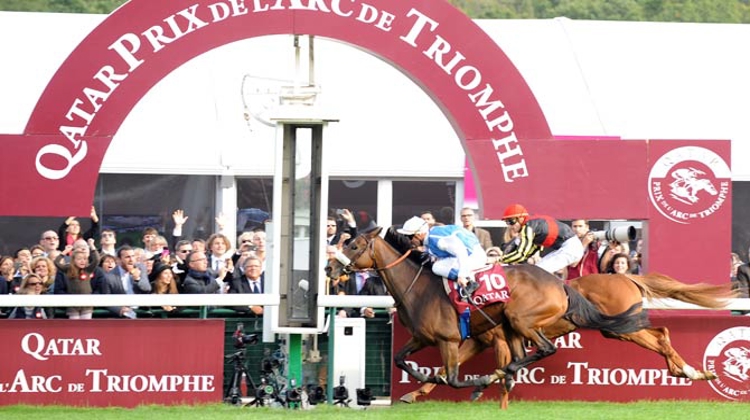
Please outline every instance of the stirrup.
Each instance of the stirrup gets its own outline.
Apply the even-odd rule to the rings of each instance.
[[[469,281],[464,289],[465,289],[465,293],[469,296],[473,295],[479,287],[479,284],[475,281],[471,280],[473,281]]]

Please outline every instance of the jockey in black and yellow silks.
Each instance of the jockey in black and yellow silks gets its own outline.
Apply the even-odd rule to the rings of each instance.
[[[516,249],[502,256],[500,261],[507,264],[521,263],[526,261],[538,251],[547,248],[552,250],[541,259],[536,265],[553,274],[569,265],[577,263],[582,258],[584,251],[581,242],[569,226],[545,215],[538,215],[530,216],[523,205],[515,204],[507,207],[502,217],[508,227],[518,234],[518,245]]]

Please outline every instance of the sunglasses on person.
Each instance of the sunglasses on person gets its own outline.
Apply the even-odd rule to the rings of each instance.
[[[40,286],[43,284],[40,282],[31,282],[27,283],[27,286]]]
[[[518,219],[516,218],[512,218],[510,219],[506,219],[505,222],[508,226],[512,226],[518,223]]]

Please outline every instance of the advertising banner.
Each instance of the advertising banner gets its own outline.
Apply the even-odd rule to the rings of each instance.
[[[224,320],[2,320],[3,338],[0,342],[0,353],[4,356],[0,367],[0,405],[28,404],[34,405],[118,406],[131,407],[143,404],[160,404],[165,405],[221,402],[222,396],[224,327]]]
[[[554,341],[558,350],[555,354],[518,372],[515,386],[510,395],[513,400],[566,400],[623,402],[642,400],[730,400],[750,402],[750,317],[657,316],[651,316],[653,326],[668,326],[672,346],[693,369],[714,372],[719,378],[711,381],[696,381],[670,376],[664,357],[631,343],[604,338],[598,331],[578,330]],[[496,366],[493,349],[489,349],[460,366],[460,379],[466,379],[491,373]],[[439,353],[435,347],[425,349],[408,357],[407,362],[420,371],[433,375],[441,365]],[[416,390],[421,384],[394,366],[392,377],[394,401],[409,392]],[[445,385],[437,387],[427,398],[443,400],[468,401],[473,388],[457,390]],[[394,355],[406,342],[411,335],[399,324],[394,326]],[[484,398],[499,398],[499,387],[495,384],[485,390]]]

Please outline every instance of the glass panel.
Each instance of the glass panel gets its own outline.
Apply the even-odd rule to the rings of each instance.
[[[329,216],[336,218],[341,218],[336,213],[336,209],[348,209],[354,214],[358,231],[364,231],[374,223],[377,219],[377,194],[378,182],[352,179],[345,180],[333,180],[329,181]]]
[[[291,310],[292,308],[291,318],[309,318],[309,304],[304,288],[300,285],[311,278],[310,255],[310,238],[311,228],[310,224],[313,219],[313,192],[311,187],[312,169],[312,148],[311,129],[297,129],[294,168],[294,211],[293,218],[294,222],[293,259],[294,263],[292,283]]]
[[[173,228],[172,213],[177,209],[182,209],[188,218],[182,234],[182,238],[207,238],[214,232],[216,181],[215,176],[169,175],[101,174],[95,199],[100,215],[102,228],[108,228],[117,231],[118,245],[129,244],[141,247],[141,232],[147,227],[153,227],[169,239]]]
[[[259,227],[264,227],[265,221],[271,218],[273,202],[273,179],[270,177],[260,177],[258,178],[237,178],[236,182],[237,188],[237,232],[250,231]]]
[[[455,223],[454,212],[456,203],[455,190],[457,184],[453,181],[393,181],[393,224],[400,224],[413,216],[419,216],[422,212],[429,211],[433,213],[437,222],[445,224],[451,224]]]
[[[100,174],[94,202],[100,221],[100,228],[114,228],[117,232],[118,245],[129,243],[140,246],[141,233],[144,228],[150,226],[169,237],[173,229],[172,212],[177,209],[183,209],[189,218],[182,235],[187,238],[198,237],[205,238],[213,232],[216,183],[215,176],[154,175],[116,174]],[[0,254],[9,255],[19,248],[39,243],[42,232],[46,230],[57,230],[67,216],[56,217],[0,217]],[[81,218],[83,231],[91,227],[89,217]]]

